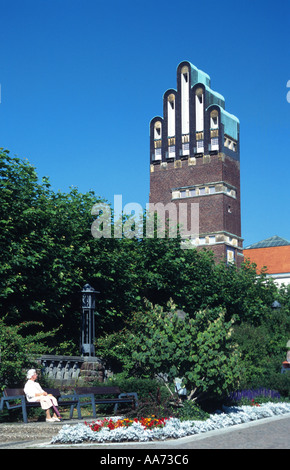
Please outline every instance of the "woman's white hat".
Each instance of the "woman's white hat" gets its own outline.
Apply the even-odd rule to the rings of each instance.
[[[29,371],[28,369],[27,375],[27,379],[29,379],[34,375],[36,374],[36,370],[34,369],[30,369]]]

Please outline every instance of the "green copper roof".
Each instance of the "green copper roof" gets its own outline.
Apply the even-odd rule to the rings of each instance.
[[[244,249],[247,249],[264,248],[269,247],[286,246],[290,245],[290,241],[287,240],[276,235],[274,236],[261,241],[248,246]]]
[[[229,136],[238,141],[239,119],[235,116],[229,113],[225,109],[225,100],[223,96],[219,93],[211,89],[210,76],[204,72],[198,69],[192,63],[188,62],[191,68],[191,85],[192,87],[199,83],[204,84],[207,92],[206,103],[206,107],[213,105],[219,106],[221,111],[221,120],[224,126],[224,133]]]
[[[215,104],[219,106],[224,109],[225,107],[225,100],[223,96],[219,93],[213,90],[209,87],[205,86],[206,89],[208,93],[207,98],[206,106],[209,106]]]
[[[210,76],[201,70],[200,70],[195,66],[189,62],[188,63],[191,68],[191,82],[192,86],[193,86],[198,83],[202,83],[203,84],[206,86],[210,87]]]

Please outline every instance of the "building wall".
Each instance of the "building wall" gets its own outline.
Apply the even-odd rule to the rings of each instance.
[[[260,271],[265,266],[267,266],[267,273],[271,274],[275,274],[290,273],[290,245],[285,246],[269,247],[264,248],[250,249],[244,249],[244,257],[257,265],[257,270]]]
[[[200,234],[211,232],[226,231],[241,238],[240,204],[239,162],[234,161],[223,155],[217,154],[195,159],[180,161],[178,165],[173,162],[169,162],[162,165],[152,165],[150,179],[150,192],[149,201],[152,203],[161,202],[165,204],[172,202],[178,205],[179,202],[198,203],[200,207]],[[190,188],[198,187],[200,194],[190,198]],[[234,196],[230,195],[231,187],[234,192]],[[214,192],[209,192],[211,187]],[[200,189],[202,189],[202,195]]]

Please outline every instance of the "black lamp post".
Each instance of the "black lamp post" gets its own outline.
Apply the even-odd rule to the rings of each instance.
[[[95,320],[94,316],[95,306],[95,302],[96,294],[100,292],[95,290],[88,284],[86,284],[81,292],[82,294],[82,317],[81,340],[81,355],[95,356],[95,349],[94,345],[95,335]]]

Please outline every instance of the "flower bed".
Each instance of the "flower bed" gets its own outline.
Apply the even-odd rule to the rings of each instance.
[[[147,418],[141,418],[141,420],[135,419],[131,420],[127,418],[123,419],[117,418],[114,419],[110,418],[110,419],[106,418],[102,420],[93,421],[92,423],[84,423],[93,431],[99,432],[103,429],[108,428],[109,430],[113,430],[119,428],[127,428],[135,423],[139,423],[146,429],[161,428],[165,426],[166,422],[169,418],[157,418],[154,416]]]
[[[267,403],[258,407],[254,406],[224,407],[222,411],[218,411],[210,416],[206,421],[181,421],[176,418],[171,418],[159,420],[155,417],[131,420],[119,418],[121,417],[96,421],[90,424],[84,423],[73,425],[64,425],[57,435],[52,438],[51,443],[75,444],[83,442],[94,442],[98,443],[107,442],[111,442],[138,441],[143,442],[157,440],[175,439],[228,427],[233,425],[246,423],[264,418],[290,413],[290,403]]]

